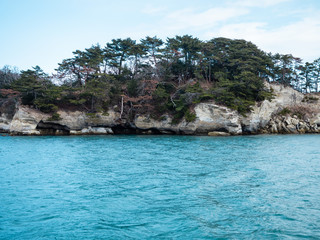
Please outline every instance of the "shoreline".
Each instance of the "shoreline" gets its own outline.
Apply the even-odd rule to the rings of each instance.
[[[16,133],[4,132],[0,132],[0,136],[3,137],[34,137],[55,136],[59,137],[64,136],[68,137],[71,136],[189,136],[210,137],[227,137],[248,136],[258,136],[267,135],[271,136],[284,135],[316,135],[320,134],[319,132],[315,132],[295,133],[270,133],[272,132],[258,133],[234,134],[230,134],[222,132],[214,132],[218,134],[213,134],[209,135],[209,133],[207,134],[178,134],[146,133],[127,133],[105,134],[101,133],[99,134],[95,133],[73,134],[30,134]]]
[[[173,117],[167,113],[157,117],[152,116],[150,113],[136,114],[129,119],[121,116],[121,112],[112,107],[106,112],[88,113],[84,111],[60,109],[57,112],[60,118],[54,121],[51,114],[45,113],[26,105],[22,105],[18,102],[9,109],[4,107],[0,113],[0,132],[11,135],[24,136],[34,136],[91,135],[113,135],[126,134],[149,135],[163,135],[226,136],[270,134],[303,134],[308,133],[313,134],[320,133],[320,101],[316,100],[308,101],[305,100],[305,95],[289,87],[285,87],[281,85],[265,83],[268,88],[273,89],[274,97],[272,100],[265,100],[255,104],[250,112],[245,116],[240,114],[236,111],[225,106],[220,105],[213,101],[202,102],[195,105],[193,109],[195,117],[193,121],[188,121],[184,117],[177,123],[173,122]]]

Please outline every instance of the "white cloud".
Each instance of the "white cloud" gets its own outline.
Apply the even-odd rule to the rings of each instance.
[[[244,36],[248,36],[252,37],[255,36],[259,36],[259,34],[264,33],[264,28],[262,27],[266,26],[266,23],[260,22],[248,22],[244,23],[229,24],[222,26],[218,31],[212,32],[208,32],[204,35],[208,38],[216,37],[217,35],[232,38],[240,38]]]
[[[149,15],[157,15],[164,12],[167,9],[164,7],[156,7],[149,5],[148,5],[141,10],[142,12],[143,13]]]
[[[290,1],[292,0],[241,0],[237,2],[236,1],[236,5],[244,7],[266,7],[278,5],[278,4]]]
[[[223,21],[229,20],[229,19],[244,15],[248,13],[248,10],[239,8],[212,8],[202,12],[197,13],[190,9],[185,9],[172,12],[165,17],[165,23],[169,29],[174,30],[172,29],[178,30],[192,28],[206,28],[214,26]]]
[[[319,10],[308,8],[292,9],[289,11],[281,11],[282,7],[276,5],[293,0],[235,0],[232,5],[227,3],[224,7],[209,8],[205,10],[200,11],[193,8],[186,8],[167,13],[168,9],[164,10],[149,7],[145,9],[145,12],[161,15],[157,22],[150,23],[146,23],[133,31],[133,35],[147,35],[163,37],[179,34],[190,34],[205,40],[211,39],[217,37],[239,38],[251,41],[264,51],[285,54],[290,53],[297,57],[301,57],[306,61],[312,61],[320,56],[320,48],[318,47],[320,40],[320,14]],[[275,16],[263,16],[256,22],[253,17],[255,17],[253,7],[273,7],[273,9],[279,8]],[[274,24],[273,18],[279,18],[279,24]],[[253,21],[248,20],[253,18]]]
[[[320,56],[320,50],[319,46],[320,38],[320,16],[315,18],[306,18],[300,21],[275,29],[271,29],[266,28],[267,24],[258,22],[252,23],[229,24],[222,27],[215,34],[207,32],[205,37],[210,38],[220,36],[231,38],[238,38],[250,41],[257,45],[263,50],[269,52],[287,54],[285,53],[290,53],[297,57],[300,57],[307,61],[311,61]]]

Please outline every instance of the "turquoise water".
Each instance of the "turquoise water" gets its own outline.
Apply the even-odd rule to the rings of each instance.
[[[260,136],[221,137],[171,136],[119,136],[46,137],[0,137],[0,239],[298,239],[303,238],[320,239],[320,135]]]

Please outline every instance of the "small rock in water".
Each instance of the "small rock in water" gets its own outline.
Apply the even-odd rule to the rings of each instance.
[[[225,132],[210,132],[209,131],[208,136],[230,136],[230,134]]]

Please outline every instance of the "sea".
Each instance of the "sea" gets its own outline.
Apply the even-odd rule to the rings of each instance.
[[[34,137],[0,136],[0,239],[176,239],[320,239],[320,135],[267,135],[218,137],[196,136],[169,136],[114,135],[110,136],[40,136]]]

